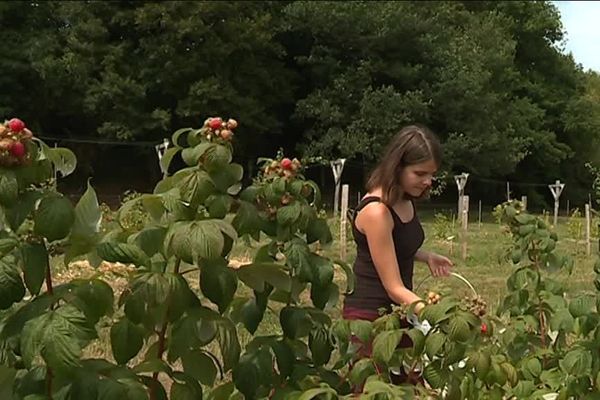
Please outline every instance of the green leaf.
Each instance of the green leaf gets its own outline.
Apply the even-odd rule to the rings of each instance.
[[[440,332],[433,332],[426,337],[425,342],[425,349],[426,353],[430,359],[433,359],[435,355],[437,355],[443,347],[445,342],[446,338],[444,334]]]
[[[310,400],[320,398],[322,398],[317,396],[336,396],[337,394],[335,390],[333,388],[329,387],[323,387],[319,388],[315,388],[307,390],[296,400]]]
[[[87,280],[77,280],[72,282],[76,285],[73,291],[74,299],[70,302],[83,312],[88,320],[95,324],[99,321],[101,317],[111,314],[113,310],[114,298],[113,290],[109,284],[99,279],[91,279]]]
[[[310,254],[309,261],[312,267],[313,271],[313,282],[317,284],[322,287],[327,287],[333,280],[334,273],[334,269],[333,262],[328,259],[324,257],[319,256],[315,254]]]
[[[212,143],[208,142],[202,142],[193,147],[185,148],[182,151],[182,158],[188,166],[193,166],[197,165],[200,159],[209,148],[216,146]]]
[[[330,359],[333,350],[333,346],[329,339],[328,331],[322,327],[317,327],[310,331],[308,344],[311,351],[312,359],[315,366],[320,366],[328,363]]]
[[[210,176],[216,187],[220,191],[225,193],[228,192],[228,189],[239,182],[243,176],[243,168],[241,165],[233,163],[234,164],[224,164],[216,168],[210,168]]]
[[[235,323],[242,323],[251,334],[254,334],[263,318],[270,292],[260,293],[255,291],[255,297],[251,298],[237,298],[232,303],[232,309],[230,317]]]
[[[61,177],[65,177],[69,175],[74,172],[76,167],[77,161],[75,154],[71,150],[67,148],[48,148],[44,150],[45,154],[52,163],[56,172],[60,173]]]
[[[217,325],[217,338],[219,345],[223,363],[224,371],[226,372],[232,369],[238,362],[240,356],[241,350],[236,328],[230,320],[224,318],[216,321]]]
[[[280,312],[280,322],[284,335],[290,339],[294,339],[307,336],[310,331],[311,327],[311,322],[309,314],[307,313],[305,309],[292,306],[285,306]]]
[[[201,383],[208,386],[213,386],[217,373],[217,368],[212,358],[202,351],[200,350],[192,350],[182,355],[182,359],[183,369],[185,373],[196,379]]]
[[[265,349],[243,354],[240,358],[239,362],[233,370],[233,380],[237,388],[248,398],[254,398],[256,391],[260,386],[269,384],[273,373],[272,366],[272,358],[269,351]]]
[[[139,353],[143,345],[143,329],[130,321],[127,318],[123,318],[112,326],[110,331],[111,345],[113,355],[118,364],[125,364]]]
[[[212,145],[204,154],[203,160],[199,160],[206,166],[206,168],[212,172],[224,167],[232,161],[232,155],[230,149],[222,145]]]
[[[225,311],[233,299],[237,286],[237,275],[232,269],[228,267],[225,260],[213,260],[202,263],[200,279],[200,286],[202,291],[213,303],[217,304],[221,313]]]
[[[18,198],[18,189],[19,189],[16,175],[13,171],[5,169],[0,169],[0,205],[7,207],[12,207],[16,202]]]
[[[34,243],[32,244],[26,243],[21,246],[21,251],[23,262],[24,281],[27,288],[32,295],[38,295],[41,287],[46,275],[46,271],[48,267],[48,254],[44,245],[40,243]]]
[[[167,254],[173,254],[177,256],[187,263],[194,263],[197,257],[207,260],[219,258],[222,254],[225,246],[225,240],[223,236],[223,230],[226,228],[216,220],[201,220],[203,221],[185,222],[177,222],[170,227],[165,238],[165,242],[167,249]],[[235,230],[231,229],[236,237]]]
[[[471,330],[469,324],[465,319],[458,315],[449,320],[449,338],[457,342],[462,343],[468,341],[471,337]]]
[[[385,331],[379,334],[374,338],[373,343],[373,358],[378,362],[387,364],[390,360],[400,341],[403,335],[403,331],[398,329],[391,331]]]
[[[171,339],[168,343],[169,348],[168,361],[172,363],[176,361],[180,357],[191,349],[198,348],[206,345],[213,341],[217,334],[217,326],[215,322],[195,313],[191,312],[175,323],[172,329]]]
[[[208,209],[211,218],[220,219],[225,218],[229,212],[233,201],[232,197],[228,195],[219,194],[217,195],[213,195],[208,198],[205,203]]]
[[[371,339],[373,325],[370,321],[362,320],[351,320],[350,323],[350,328],[352,335],[356,336],[358,339],[364,343],[369,343]]]
[[[311,300],[316,307],[322,310],[326,308],[331,308],[335,306],[339,298],[339,287],[334,283],[332,282],[324,286],[317,283],[312,283],[311,286],[310,296]]]
[[[30,190],[21,195],[18,202],[11,207],[6,209],[5,212],[7,220],[11,228],[14,232],[18,231],[20,227],[29,215],[33,212],[37,201],[43,195],[40,191]]]
[[[572,375],[579,376],[587,375],[591,372],[592,362],[592,356],[589,351],[582,349],[575,349],[568,352],[559,363],[560,367],[564,372]]]
[[[265,291],[265,283],[269,284],[277,289],[288,292],[291,292],[291,281],[289,275],[279,263],[260,262],[241,266],[241,267],[235,270],[235,272],[240,280],[253,289],[259,292]]]
[[[66,305],[28,321],[23,328],[21,344],[23,359],[26,365],[31,365],[34,357],[40,354],[46,362],[48,366],[52,368],[58,373],[63,373],[79,366],[80,362],[81,347],[94,337],[95,332],[88,327],[85,317],[81,312],[72,306]]]
[[[232,225],[240,236],[247,234],[251,236],[256,240],[259,240],[260,236],[260,230],[262,222],[257,209],[253,204],[245,201],[240,201],[239,207],[235,216],[232,221]]]
[[[72,234],[86,236],[91,236],[97,234],[100,229],[100,223],[102,218],[102,214],[100,209],[95,191],[88,182],[86,191],[82,196],[75,207],[75,220],[72,229]]]
[[[568,309],[564,308],[553,313],[550,319],[550,325],[553,331],[560,331],[572,332],[575,321]]]
[[[170,400],[197,400],[202,399],[202,389],[199,385],[193,386],[190,384],[184,384],[175,382],[171,385],[170,394]]]
[[[370,376],[376,374],[375,365],[373,360],[369,358],[361,359],[354,364],[351,371],[350,370],[349,379],[353,384],[358,385],[363,384],[366,379]]]
[[[150,266],[150,259],[140,248],[132,244],[112,242],[103,242],[98,244],[96,248],[99,256],[102,259],[109,262],[118,262],[126,264],[133,264],[137,266]]]
[[[282,207],[277,210],[277,222],[281,225],[291,225],[295,223],[298,219],[300,217],[301,209],[300,203],[297,201],[293,201],[292,203],[286,206]]]
[[[191,207],[197,208],[202,203],[215,191],[215,186],[208,174],[204,171],[197,169],[191,173],[187,174],[177,185],[180,189],[181,200],[191,205]]]
[[[163,251],[164,240],[168,229],[164,227],[149,227],[130,237],[132,243],[141,249],[148,257],[152,257],[154,255]]]
[[[15,237],[11,236],[7,233],[6,232],[5,237],[0,238],[0,258],[2,258],[8,254],[12,252],[13,249],[19,245],[19,242]],[[4,236],[1,232],[0,236]]]
[[[427,382],[432,388],[437,389],[442,388],[444,384],[445,380],[445,374],[441,367],[441,360],[435,360],[426,366],[423,372],[423,376]]]
[[[317,218],[309,223],[306,231],[307,237],[307,241],[309,244],[318,241],[323,245],[330,244],[333,240],[332,234],[327,222],[326,219],[321,218]]]
[[[0,260],[0,309],[7,309],[14,303],[21,301],[25,293],[25,288],[19,272],[14,265],[9,264],[5,258]]]
[[[583,316],[588,314],[591,312],[595,311],[596,301],[595,297],[588,295],[582,295],[570,301],[569,307],[569,311],[575,318]]]
[[[286,264],[294,270],[294,274],[303,282],[311,282],[314,280],[313,269],[310,259],[310,250],[306,244],[301,240],[293,240],[284,251],[286,258]]]

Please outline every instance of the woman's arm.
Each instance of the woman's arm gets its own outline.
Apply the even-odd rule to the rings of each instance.
[[[422,299],[406,287],[402,281],[396,256],[392,233],[394,222],[388,209],[383,203],[371,203],[363,208],[356,217],[356,226],[366,235],[370,253],[379,277],[389,297],[396,303],[401,304],[409,305]],[[415,307],[415,312],[419,312],[424,305],[420,303]]]

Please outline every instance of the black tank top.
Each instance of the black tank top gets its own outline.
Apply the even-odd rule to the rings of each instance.
[[[354,292],[346,296],[344,303],[344,308],[348,307],[367,310],[377,310],[382,307],[391,312],[391,304],[395,303],[387,294],[376,270],[370,253],[366,236],[356,228],[355,219],[359,211],[369,203],[382,201],[379,197],[370,196],[363,199],[356,208],[352,216],[352,230],[357,249],[357,255],[353,267],[356,280]],[[403,284],[412,291],[413,285],[414,256],[424,242],[424,232],[415,211],[412,220],[406,223],[402,221],[392,207],[387,206],[392,216],[394,223],[392,233],[395,251]]]

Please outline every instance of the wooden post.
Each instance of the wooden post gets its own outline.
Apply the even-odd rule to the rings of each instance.
[[[569,216],[570,216],[570,206],[569,199],[567,199],[566,202],[566,215]]]
[[[163,174],[163,179],[167,177],[168,175],[168,170],[167,168],[163,168],[162,162],[161,161],[163,157],[169,146],[169,141],[167,138],[163,138],[163,142],[161,144],[155,145],[155,149],[158,157],[159,165],[160,169]]]
[[[458,201],[457,214],[459,219],[461,218],[462,212],[462,206],[463,202],[464,190],[469,174],[467,173],[463,173],[459,175],[455,175],[455,181],[457,185],[458,191]]]
[[[560,183],[560,180],[556,180],[554,185],[548,185],[555,200],[554,209],[554,225],[556,228],[558,220],[559,204],[559,199],[562,192],[565,186],[565,184]]]
[[[482,202],[483,201],[479,200],[478,218],[478,225],[479,229],[481,229],[482,217]]]
[[[334,216],[338,216],[339,192],[340,191],[341,177],[342,173],[346,159],[338,159],[329,163],[332,169],[334,177],[335,188],[334,199],[334,205],[333,210]]]
[[[590,205],[586,203],[585,207],[586,229],[586,253],[589,257],[591,254],[591,218]]]
[[[522,196],[521,198],[521,202],[523,205],[523,209],[526,210],[527,210],[527,196]]]
[[[507,201],[508,201],[512,200],[510,198],[510,182],[507,181],[506,184],[506,191]]]
[[[462,259],[466,261],[467,255],[467,242],[468,222],[469,202],[469,198],[468,194],[463,196],[462,212],[461,221],[462,227],[461,231],[462,233],[461,237],[462,245]]]
[[[341,209],[340,218],[340,259],[346,262],[346,256],[347,242],[346,238],[347,224],[347,216],[346,216],[348,209],[349,185],[345,184],[342,187]]]

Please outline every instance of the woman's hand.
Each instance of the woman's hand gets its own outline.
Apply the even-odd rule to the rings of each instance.
[[[446,257],[440,255],[435,253],[429,253],[426,261],[429,267],[432,276],[436,277],[447,276],[450,274],[453,264],[451,260]]]

